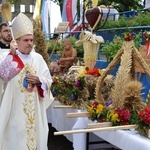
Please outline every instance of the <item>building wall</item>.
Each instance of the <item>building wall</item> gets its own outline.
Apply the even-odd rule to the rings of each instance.
[[[21,5],[23,7],[25,11],[22,12],[25,13],[29,18],[33,16],[34,7],[36,2],[36,0],[21,0],[16,4],[15,4],[13,8],[14,8],[14,12],[13,9],[11,10],[13,11],[12,14],[12,19],[16,16],[21,12]],[[0,12],[0,23],[3,22],[5,22],[5,20],[1,14]],[[1,4],[6,1],[4,0],[0,0],[0,4]],[[31,5],[32,7],[32,13],[31,10]]]
[[[16,4],[15,5],[15,12],[13,13],[13,17],[14,17],[20,13],[21,11],[20,7],[21,5],[25,8],[25,12],[22,13],[25,13],[28,17],[32,17],[33,16],[33,12],[30,12],[30,5],[34,6],[33,7],[33,10],[35,5],[36,0],[20,0],[20,2]]]

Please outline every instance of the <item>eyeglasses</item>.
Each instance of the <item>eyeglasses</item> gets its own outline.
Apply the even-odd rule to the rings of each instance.
[[[5,33],[10,32],[12,31],[9,30],[4,30],[1,32],[7,32]]]

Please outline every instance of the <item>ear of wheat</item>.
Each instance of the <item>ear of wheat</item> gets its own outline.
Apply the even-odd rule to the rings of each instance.
[[[2,3],[1,10],[2,15],[6,21],[11,21],[12,17],[11,8],[11,4],[8,2],[4,2],[6,3]]]
[[[4,2],[6,3],[2,3],[1,6],[1,11],[2,15],[6,21],[7,21],[11,31],[12,39],[14,39],[14,38],[11,26],[12,15],[11,10],[11,4],[8,2]]]

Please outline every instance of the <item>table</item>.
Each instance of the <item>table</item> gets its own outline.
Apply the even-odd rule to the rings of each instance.
[[[52,126],[56,128],[57,131],[68,130],[72,130],[72,129],[74,125],[77,121],[78,118],[67,118],[66,114],[70,112],[79,112],[77,111],[79,110],[70,108],[66,109],[65,108],[59,109],[55,109],[54,106],[59,105],[61,105],[59,101],[54,101],[51,105],[47,110],[47,116],[48,122],[52,124]],[[71,135],[66,135],[66,137],[69,141],[73,142],[73,136]]]
[[[94,135],[97,135],[93,138],[99,138],[99,140],[103,139],[108,142],[123,150],[150,150],[150,139],[149,139],[138,134],[138,132],[133,130],[119,130],[115,131],[111,131],[99,132],[95,132]],[[86,128],[87,124],[92,123],[94,123],[86,117],[72,118],[68,118],[66,117],[67,113],[78,112],[84,111],[70,108],[64,109],[55,109],[54,107],[55,105],[59,105],[61,104],[57,101],[54,101],[51,106],[47,109],[47,112],[48,122],[53,124],[51,125],[56,128],[59,131],[64,131],[71,130],[82,129]],[[86,150],[86,138],[87,134],[85,133],[79,133],[81,134],[65,135],[67,139],[74,143],[73,144],[74,150]],[[110,145],[106,145],[109,146],[110,148]],[[96,144],[95,147],[97,146]]]
[[[132,130],[128,131],[122,130],[117,130],[117,131],[97,132],[94,133],[95,136],[96,134],[96,138],[103,139],[108,142],[115,145],[117,147],[124,150],[150,150],[150,140],[146,138],[139,135],[136,131]],[[57,101],[54,101],[47,111],[48,121],[48,122],[53,124],[51,125],[57,129],[55,130],[61,131],[74,130],[78,129],[82,129],[86,128],[87,124],[92,122],[87,118],[85,117],[75,118],[67,118],[66,115],[68,113],[76,112],[80,112],[84,110],[79,110],[70,108],[66,109],[56,109],[52,108],[56,105],[60,105],[61,104]],[[85,133],[79,133],[81,134],[65,135],[67,139],[74,143],[73,144],[74,150],[86,150],[86,138],[87,134]],[[150,88],[150,81],[146,75],[144,74],[142,74],[140,81],[142,82],[145,88],[144,90],[143,88],[143,95],[144,99],[145,99],[147,95]],[[106,61],[98,60],[95,66],[96,67],[103,69],[107,67],[108,63]],[[111,74],[115,75],[118,66],[117,65]]]
[[[136,131],[133,129],[129,130],[122,130],[110,131],[98,132],[94,132],[94,134],[108,142],[123,150],[150,150],[150,139],[147,138],[142,136]],[[86,128],[86,126],[89,122],[91,125],[92,121],[88,121],[90,120],[87,118],[83,118],[79,120],[78,120],[76,128],[74,125],[73,129],[79,128],[78,129]],[[79,134],[75,134],[73,135],[74,141],[73,141],[74,146],[79,144],[76,143],[78,142],[77,139],[79,135]],[[78,145],[78,150],[85,150],[83,145],[79,147]],[[80,137],[83,141],[85,135],[83,132],[82,135],[80,134]]]
[[[84,128],[85,125],[86,127],[86,122],[83,120],[87,117],[81,118],[67,118],[67,113],[78,112],[82,112],[86,110],[79,110],[71,108],[66,108],[58,109],[54,108],[54,106],[59,105],[61,105],[59,101],[54,101],[51,105],[47,110],[47,115],[48,123],[51,123],[54,128],[56,128],[57,131],[64,131],[76,129],[79,127],[80,128]],[[74,150],[86,150],[86,136],[88,136],[84,133],[85,134],[80,133],[82,134],[77,134],[71,135],[73,134],[67,135],[65,135],[66,138],[73,143]],[[96,139],[98,137],[96,137],[92,135],[91,139],[92,138]],[[99,141],[103,141],[102,139],[98,138]],[[101,146],[106,147],[104,144]],[[83,144],[79,144],[80,141]],[[111,147],[107,144],[107,147]],[[82,122],[82,124],[78,124]],[[96,146],[92,146],[90,147],[94,147]]]

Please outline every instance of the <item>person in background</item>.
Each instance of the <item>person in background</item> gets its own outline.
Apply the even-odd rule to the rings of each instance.
[[[8,25],[6,24],[8,23],[3,22],[5,23],[1,23],[0,26],[0,38],[1,36],[0,43],[0,48],[3,49],[10,49],[10,43],[12,39],[10,29]]]
[[[58,38],[59,34],[57,33],[56,32],[56,27],[54,30],[53,38],[52,39],[56,40]]]
[[[10,43],[12,39],[10,29],[8,25],[6,25],[8,24],[4,22],[0,24],[0,54],[2,54],[2,53],[10,50]],[[3,89],[2,90],[0,86],[0,94],[1,92]],[[1,85],[1,80],[0,83]]]
[[[15,40],[12,40],[10,44],[10,52],[5,52],[0,55],[0,78],[3,82],[0,84],[3,88],[3,93],[0,93],[0,150],[25,150],[29,149],[36,150],[47,150],[48,126],[46,112],[46,110],[54,100],[51,94],[50,87],[52,83],[52,79],[47,65],[42,56],[36,52],[32,51],[33,45],[33,27],[32,23],[28,17],[22,13],[18,13],[20,14],[13,20],[12,27],[13,35]]]

